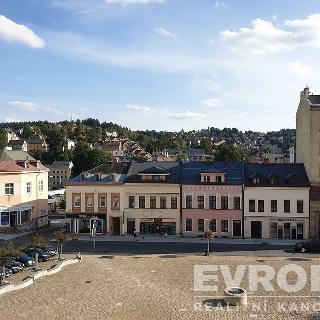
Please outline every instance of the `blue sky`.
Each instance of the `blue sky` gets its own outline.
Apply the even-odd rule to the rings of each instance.
[[[270,0],[266,1],[246,0],[78,0],[0,0],[0,121],[43,120],[57,121],[65,119],[94,117],[102,121],[112,121],[133,129],[186,130],[205,128],[211,126],[222,128],[233,127],[243,130],[267,131],[295,127],[295,114],[299,99],[299,92],[308,84],[312,92],[320,94],[320,0]]]

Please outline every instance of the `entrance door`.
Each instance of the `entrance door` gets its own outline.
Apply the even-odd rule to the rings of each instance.
[[[303,223],[298,223],[297,226],[297,239],[301,240],[302,238],[303,240],[304,234],[304,227]]]
[[[118,217],[113,217],[112,219],[113,231],[113,235],[120,235],[120,218]]]
[[[15,227],[16,225],[16,213],[10,213],[10,227]]]
[[[296,232],[296,228],[292,228],[291,231],[291,239],[296,239],[297,237]]]
[[[134,234],[135,226],[135,219],[128,219],[127,222],[127,234]]]
[[[283,239],[283,230],[282,226],[279,226],[278,229],[278,239]]]
[[[236,237],[240,237],[241,235],[241,221],[239,220],[233,220],[233,236]]]
[[[284,239],[290,239],[290,223],[284,223]]]
[[[262,238],[262,222],[260,221],[251,221],[251,238]]]

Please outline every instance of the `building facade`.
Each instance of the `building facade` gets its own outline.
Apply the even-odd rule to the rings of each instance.
[[[54,161],[51,165],[47,165],[50,171],[49,176],[49,188],[50,190],[54,189],[63,188],[65,183],[65,182],[69,180],[71,176],[73,167],[73,163],[70,161]]]
[[[244,201],[244,238],[295,239],[307,239],[309,236],[309,182],[303,164],[245,164]]]
[[[179,182],[180,170],[179,162],[155,162],[151,161],[137,162],[133,161],[131,165],[126,179],[124,196],[125,206],[124,212],[125,226],[125,233],[132,234],[135,232],[142,235],[173,235],[180,234],[181,230],[180,209],[180,186]]]
[[[37,152],[47,152],[48,150],[48,146],[45,139],[42,137],[35,137],[31,139],[30,138],[27,142],[28,146],[28,152],[34,153]]]
[[[8,147],[11,147],[13,151],[14,150],[21,150],[25,152],[28,152],[28,146],[25,140],[10,140],[8,144]]]
[[[0,228],[10,228],[21,230],[39,227],[48,224],[48,169],[41,164],[38,160],[2,160],[0,163],[0,187],[2,191],[0,193]]]
[[[97,234],[120,235],[124,233],[124,222],[123,218],[124,206],[124,187],[123,185],[129,165],[128,163],[115,163],[109,162],[83,173],[77,177],[65,183],[66,189],[66,212],[67,216],[71,221],[71,231],[75,233],[84,234],[89,234],[95,225]]]
[[[182,167],[181,181],[182,185],[182,234],[185,236],[203,236],[204,232],[210,230],[218,237],[238,238],[242,236],[242,176],[243,166],[241,162],[232,162],[228,163],[220,162],[206,162],[192,161],[192,162],[183,162]]]

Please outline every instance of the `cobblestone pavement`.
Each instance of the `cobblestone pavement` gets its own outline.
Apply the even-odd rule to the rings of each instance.
[[[3,295],[0,300],[1,319],[12,320],[29,320],[46,319],[55,320],[92,319],[96,320],[101,319],[123,320],[136,319],[140,320],[147,319],[235,319],[243,320],[261,318],[282,320],[319,319],[320,303],[319,297],[310,297],[310,279],[296,298],[295,294],[288,294],[278,287],[276,281],[271,281],[276,291],[270,292],[264,292],[261,286],[253,295],[249,295],[247,306],[238,308],[227,307],[222,303],[221,298],[225,285],[219,275],[218,292],[195,292],[193,279],[194,273],[194,265],[200,265],[221,264],[230,266],[231,271],[234,275],[236,265],[262,265],[266,264],[277,269],[289,263],[294,263],[304,267],[306,271],[310,270],[310,265],[317,263],[319,259],[296,259],[281,257],[262,258],[243,256],[212,256],[208,257],[191,255],[146,255],[142,256],[84,255],[82,263],[66,267],[58,274],[52,275],[37,281],[30,287]],[[248,281],[246,276],[241,284],[242,288],[248,288]],[[288,283],[294,283],[294,276],[288,275]]]

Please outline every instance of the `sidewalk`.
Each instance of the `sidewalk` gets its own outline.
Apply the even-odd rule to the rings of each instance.
[[[12,233],[4,234],[6,233],[0,233],[0,240],[6,241],[14,239],[20,237],[24,236],[28,234],[33,233],[33,231],[28,231],[28,232]]]
[[[199,238],[184,238],[176,236],[169,236],[165,238],[161,237],[151,236],[140,237],[135,238],[132,236],[100,236],[100,235],[95,238],[96,241],[115,242],[131,242],[154,243],[188,243],[197,244],[206,243],[207,240]],[[286,246],[293,245],[298,242],[300,242],[303,240],[289,240],[267,239],[232,239],[220,238],[216,238],[209,243],[236,245],[249,245],[266,244],[280,246]],[[82,236],[74,235],[70,238],[75,239],[82,241],[94,241],[90,236]]]

